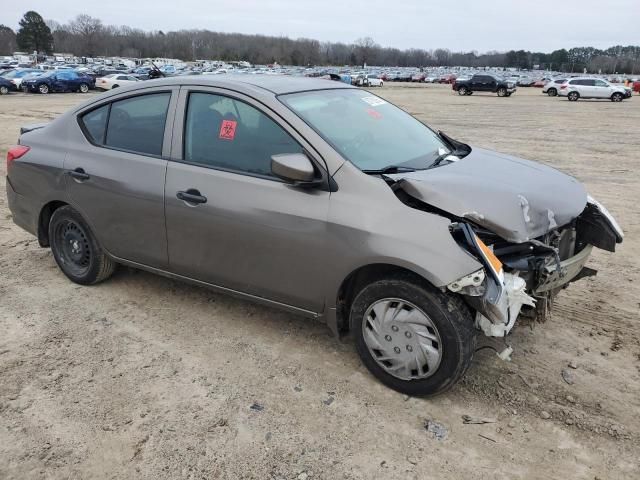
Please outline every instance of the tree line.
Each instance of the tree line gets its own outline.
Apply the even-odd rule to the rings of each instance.
[[[17,32],[4,25],[0,25],[0,55],[9,55],[18,49],[30,53],[50,54],[54,51],[82,57],[107,56],[141,58],[165,57],[191,61],[198,59],[211,59],[227,61],[245,60],[253,64],[270,64],[276,62],[285,65],[364,65],[411,67],[454,66],[473,67],[514,67],[522,69],[538,68],[571,72],[616,73],[636,74],[640,69],[640,46],[615,46],[604,50],[591,47],[580,47],[556,50],[550,53],[524,51],[454,52],[444,48],[430,49],[402,49],[379,46],[372,38],[361,38],[352,43],[326,42],[305,38],[292,38],[217,32],[208,30],[146,31],[126,26],[104,25],[100,19],[82,14],[65,24],[52,20],[44,20],[37,12],[28,11],[20,21]]]

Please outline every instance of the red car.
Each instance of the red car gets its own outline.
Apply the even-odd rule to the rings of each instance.
[[[634,82],[633,83],[632,90],[640,94],[640,81],[636,81]]]

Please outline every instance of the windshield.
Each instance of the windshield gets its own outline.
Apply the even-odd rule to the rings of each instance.
[[[382,99],[365,91],[357,89],[332,89],[291,94],[279,96],[280,100],[315,130],[345,158],[362,170],[382,170],[391,166],[398,166],[417,169],[427,168],[441,155],[449,150],[437,134],[407,113]]]

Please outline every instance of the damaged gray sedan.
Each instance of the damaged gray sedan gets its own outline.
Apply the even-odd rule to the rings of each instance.
[[[570,283],[596,273],[586,265],[593,247],[613,252],[624,235],[614,219],[576,180],[544,165],[473,147],[434,131],[386,101],[362,90],[324,80],[271,76],[178,77],[143,83],[97,96],[47,124],[24,127],[18,144],[7,155],[7,196],[15,223],[37,236],[41,247],[50,247],[61,271],[76,284],[91,285],[107,279],[120,264],[136,267],[324,321],[337,336],[351,334],[364,364],[385,385],[411,395],[431,395],[447,390],[461,378],[471,363],[478,334],[506,338],[519,317],[546,317],[556,294]],[[512,350],[507,345],[500,356],[507,359]]]

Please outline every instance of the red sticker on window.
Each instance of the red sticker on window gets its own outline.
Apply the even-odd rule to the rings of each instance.
[[[237,122],[232,120],[223,120],[221,126],[219,134],[219,139],[229,140],[233,140],[235,136],[236,126],[237,128]]]
[[[368,109],[367,111],[368,115],[375,119],[380,119],[384,116],[381,113],[373,109]]]

